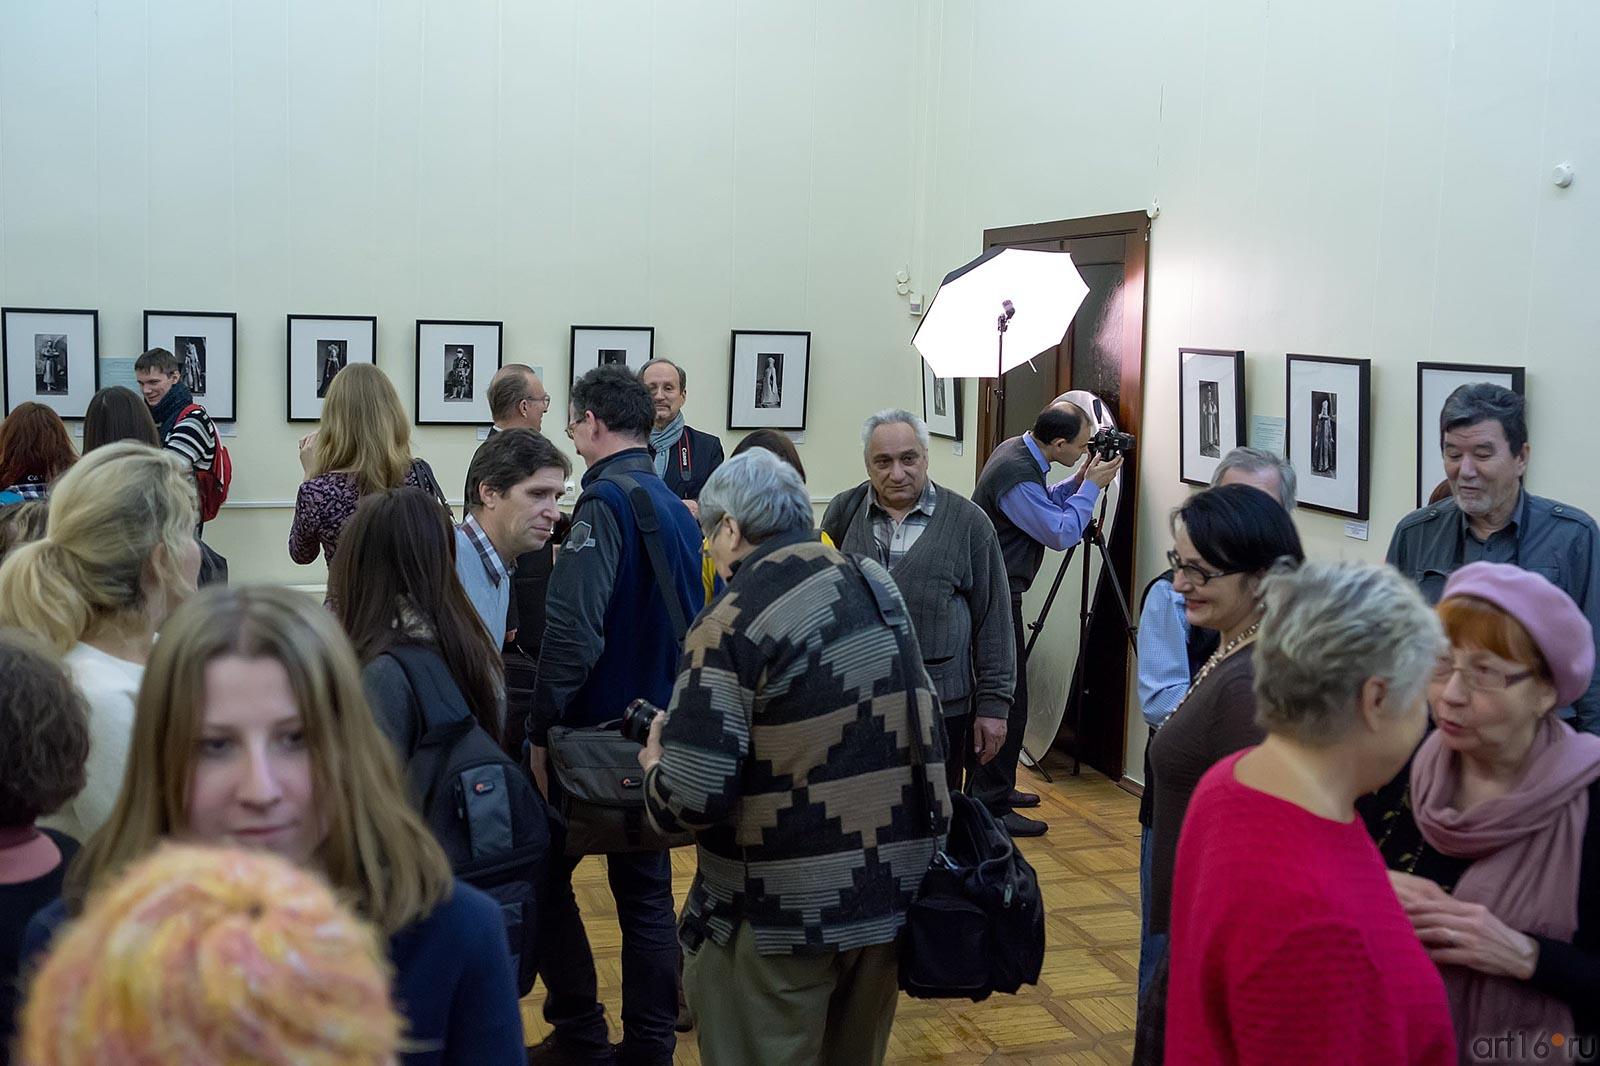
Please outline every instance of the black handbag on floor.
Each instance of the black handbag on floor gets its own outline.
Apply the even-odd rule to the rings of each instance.
[[[1036,872],[1015,847],[1007,830],[983,804],[963,793],[951,793],[951,816],[945,846],[933,858],[900,936],[899,987],[912,998],[964,998],[979,1002],[995,992],[1014,994],[1025,984],[1036,984],[1041,973],[1045,947],[1044,909]],[[919,722],[911,728],[915,781],[924,796],[929,819],[935,818],[934,797],[927,776]]]

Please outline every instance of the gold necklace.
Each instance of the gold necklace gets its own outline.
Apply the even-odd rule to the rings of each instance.
[[[1258,619],[1232,640],[1222,647],[1210,657],[1197,673],[1189,689],[1171,714],[1175,714],[1185,704],[1213,670],[1240,648],[1255,638],[1261,621]]]

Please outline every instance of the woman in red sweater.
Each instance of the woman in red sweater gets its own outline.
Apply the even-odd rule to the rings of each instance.
[[[1405,762],[1424,730],[1426,681],[1445,643],[1439,624],[1414,588],[1391,569],[1359,564],[1310,564],[1266,582],[1267,609],[1257,641],[1255,689],[1258,719],[1268,733],[1263,743],[1223,759],[1205,775],[1189,806],[1178,849],[1173,901],[1166,1051],[1170,1063],[1325,1063],[1454,1064],[1456,1047],[1443,981],[1419,942],[1390,884],[1382,859],[1355,812],[1355,799],[1389,780]]]

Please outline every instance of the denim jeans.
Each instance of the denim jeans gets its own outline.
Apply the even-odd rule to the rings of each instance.
[[[1154,934],[1150,932],[1150,890],[1152,855],[1152,835],[1149,827],[1141,827],[1139,877],[1141,928],[1138,976],[1138,1003],[1142,1003],[1160,957],[1165,950],[1168,940],[1168,934]]]
[[[611,854],[604,856],[610,888],[616,903],[621,933],[623,1049],[629,1061],[670,1063],[675,1048],[679,951],[671,891],[669,852]],[[610,1041],[598,990],[594,960],[572,887],[572,874],[579,860],[562,856],[552,861],[551,879],[541,911],[540,975],[548,992],[543,1013],[562,1045],[581,1053],[604,1054]]]

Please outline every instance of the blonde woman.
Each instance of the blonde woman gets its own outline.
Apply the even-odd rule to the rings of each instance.
[[[498,904],[482,893],[453,879],[446,857],[407,799],[396,762],[369,709],[355,655],[330,611],[298,593],[279,588],[204,589],[171,618],[154,652],[139,697],[126,776],[110,819],[88,842],[69,872],[64,897],[37,915],[24,939],[31,956],[61,922],[164,840],[262,849],[317,872],[387,939],[397,1008],[405,1019],[410,1064],[522,1064],[525,1054],[510,955]]]
[[[201,554],[194,533],[198,520],[195,490],[186,465],[175,455],[139,443],[125,442],[101,447],[85,457],[57,482],[51,496],[45,537],[12,550],[0,567],[0,624],[41,636],[59,655],[89,705],[91,745],[85,788],[47,823],[79,841],[98,828],[110,813],[123,773],[137,690],[158,631],[169,614],[195,590]]]
[[[445,502],[429,464],[410,455],[410,425],[399,396],[388,377],[373,364],[347,366],[334,377],[325,398],[320,429],[299,441],[299,455],[306,477],[298,492],[288,546],[290,557],[299,564],[313,563],[320,547],[325,560],[331,563],[340,533],[362,497],[406,485],[423,489]]]

